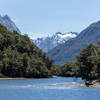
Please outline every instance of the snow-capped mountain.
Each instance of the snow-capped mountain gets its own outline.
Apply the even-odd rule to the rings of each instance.
[[[15,24],[10,18],[8,15],[1,16],[0,14],[0,24],[4,25],[9,31],[14,32],[12,31],[17,31],[18,33],[22,33],[20,31]]]
[[[35,42],[35,46],[36,45],[45,52],[47,52],[52,49],[58,45],[62,43],[64,43],[68,40],[77,36],[79,34],[76,32],[71,32],[65,33],[57,32],[57,33],[51,36],[44,37],[42,38],[38,38],[34,40],[32,40],[34,44]]]
[[[71,39],[60,45],[59,45],[53,49],[48,52],[47,55],[51,57],[54,61],[54,64],[60,64],[58,65],[64,64],[68,62],[71,62],[76,61],[76,57],[80,52],[82,50],[89,44],[93,44],[97,45],[100,40],[100,21],[96,21],[98,22],[93,23],[86,28],[82,31],[80,32],[78,36],[73,39]]]

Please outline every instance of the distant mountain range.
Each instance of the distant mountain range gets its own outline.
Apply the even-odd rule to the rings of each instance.
[[[75,38],[69,40],[64,43],[59,45],[50,51],[48,53],[49,56],[54,59],[55,62],[53,63],[58,64],[63,64],[67,62],[75,61],[76,57],[76,56],[80,51],[81,50],[86,47],[86,45],[91,43],[96,44],[99,40],[100,42],[100,21],[97,22],[92,24],[84,30]]]
[[[47,55],[54,59],[54,63],[57,64],[65,64],[67,62],[75,61],[76,57],[76,56],[80,51],[81,50],[86,47],[86,45],[91,43],[96,44],[99,40],[100,42],[100,21],[96,22],[87,27],[86,29],[81,32],[80,32],[79,36],[77,32],[72,32],[64,33],[58,32],[55,34],[51,36],[49,36],[42,38],[37,38],[36,40],[32,40],[34,44],[38,46],[40,48],[45,52],[47,53]],[[13,32],[14,31],[18,31],[16,32],[21,33],[20,31],[15,24],[10,18],[8,15],[1,16],[0,14],[0,24],[4,25],[9,31]]]
[[[20,31],[15,24],[10,18],[8,15],[1,16],[0,14],[0,24],[4,25],[9,31],[14,32],[12,31],[17,31],[18,33],[22,33]]]
[[[70,39],[75,37],[79,34],[76,32],[71,32],[65,33],[57,32],[56,34],[49,36],[41,38],[38,38],[34,40],[32,40],[34,44],[38,46],[40,48],[45,52],[48,52],[49,51],[60,44],[64,43]]]

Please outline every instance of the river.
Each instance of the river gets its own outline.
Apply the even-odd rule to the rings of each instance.
[[[53,77],[55,78],[41,79],[35,79],[31,80],[33,79],[27,80],[0,80],[0,100],[100,100],[100,88],[88,87],[74,87],[68,86],[68,87],[61,84],[73,83],[82,81],[81,79],[77,79],[77,80],[72,78],[58,77]]]

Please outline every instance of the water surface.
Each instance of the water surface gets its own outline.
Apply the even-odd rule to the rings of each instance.
[[[79,79],[76,80],[72,78],[65,78],[59,77],[55,77],[53,78],[45,79],[41,79],[25,80],[0,80],[0,100],[100,100],[100,88],[86,87],[67,87],[63,85],[60,84],[62,84],[78,82],[82,81],[83,80]]]

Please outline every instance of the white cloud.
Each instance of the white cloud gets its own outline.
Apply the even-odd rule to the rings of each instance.
[[[27,32],[27,34],[31,39],[35,39],[43,37],[50,36],[52,34],[48,33],[40,32],[39,33]]]

